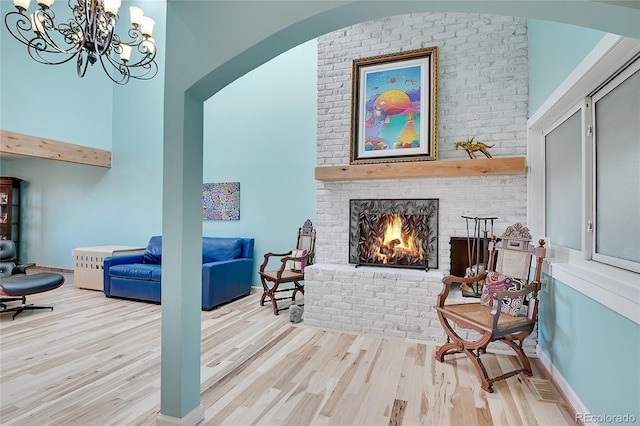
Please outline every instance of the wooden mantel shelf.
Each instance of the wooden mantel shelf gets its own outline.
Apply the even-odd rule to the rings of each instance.
[[[39,137],[10,131],[0,130],[0,151],[3,155],[13,155],[28,158],[40,158],[96,166],[109,168],[111,165],[111,152],[109,151]]]
[[[501,158],[485,158],[454,160],[426,161],[384,163],[322,167],[315,167],[315,179],[322,181],[343,181],[381,179],[398,179],[407,178],[430,177],[474,176],[489,175],[512,175],[525,173],[526,166],[525,157],[505,157]]]

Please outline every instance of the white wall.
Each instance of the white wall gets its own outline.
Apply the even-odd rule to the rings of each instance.
[[[450,13],[433,13],[396,16],[352,26],[319,38],[318,117],[318,166],[349,164],[351,76],[351,64],[353,59],[434,46],[440,48],[438,149],[440,160],[468,158],[466,152],[454,149],[455,142],[477,135],[477,140],[496,146],[489,150],[494,157],[525,156],[528,88],[527,39],[526,19],[487,15]],[[466,235],[466,225],[461,216],[497,216],[496,230],[501,233],[508,225],[518,221],[526,222],[526,179],[524,175],[494,176],[329,182],[318,182],[318,227],[317,258],[320,263],[348,264],[348,200],[359,198],[440,198],[440,242],[439,269],[449,268],[449,237]]]
[[[309,268],[305,297],[305,321],[312,325],[339,329],[441,341],[444,334],[433,309],[443,276],[450,266],[450,236],[467,236],[466,222],[461,216],[498,217],[494,232],[499,235],[514,222],[526,223],[526,175],[446,177],[334,182],[318,182],[318,209],[317,266]],[[477,140],[496,146],[490,149],[495,157],[525,156],[528,87],[527,38],[526,20],[514,17],[453,13],[403,15],[356,25],[319,37],[318,118],[318,166],[349,164],[351,65],[353,59],[434,46],[440,48],[439,95],[439,151],[441,160],[466,158],[467,153],[453,149],[455,142],[477,134]],[[424,272],[348,267],[349,200],[359,198],[439,198],[439,271]]]

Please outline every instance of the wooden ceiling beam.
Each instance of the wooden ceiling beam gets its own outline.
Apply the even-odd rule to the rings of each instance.
[[[0,152],[3,156],[9,154],[23,157],[47,159],[110,168],[111,166],[111,151],[88,147],[39,137],[10,131],[0,130]]]

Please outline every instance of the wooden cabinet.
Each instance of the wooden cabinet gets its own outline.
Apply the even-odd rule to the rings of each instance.
[[[0,177],[0,239],[5,240],[13,240],[16,244],[16,250],[19,250],[20,214],[20,201],[21,179],[10,177]]]

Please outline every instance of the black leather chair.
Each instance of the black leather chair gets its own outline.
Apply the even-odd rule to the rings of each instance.
[[[53,310],[53,307],[47,306],[36,306],[26,303],[26,296],[52,290],[61,286],[64,282],[64,276],[58,273],[46,272],[42,272],[31,274],[26,274],[26,270],[30,267],[35,266],[35,263],[23,264],[17,264],[15,243],[10,240],[0,240],[0,313],[13,312],[13,320],[20,313],[26,310],[48,309]],[[22,301],[20,306],[10,307],[6,304],[18,300]]]

